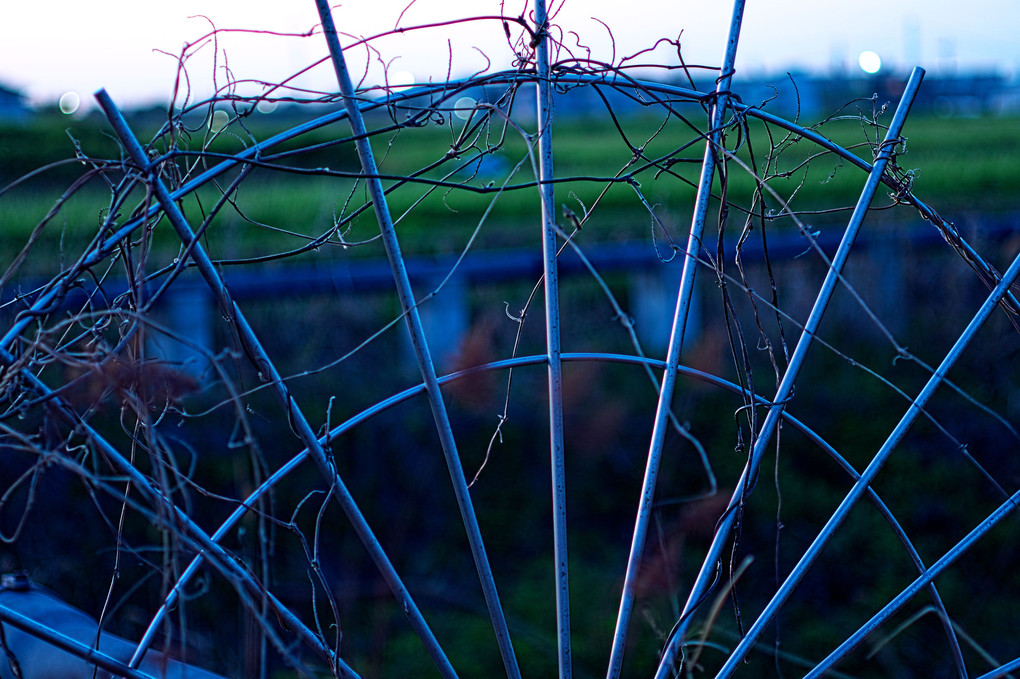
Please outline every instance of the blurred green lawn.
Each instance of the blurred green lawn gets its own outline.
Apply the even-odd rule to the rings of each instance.
[[[703,146],[686,122],[644,118],[620,121],[627,140],[609,120],[563,120],[554,127],[554,173],[564,179],[556,186],[557,218],[564,204],[577,214],[593,211],[585,225],[588,241],[647,239],[652,222],[643,200],[667,226],[682,229],[689,221]],[[533,246],[537,230],[525,226],[538,220],[537,193],[527,139],[516,129],[493,124],[470,137],[459,157],[420,174],[421,181],[397,188],[388,197],[406,253],[458,250],[485,217],[477,247]],[[257,169],[210,227],[206,238],[215,257],[245,257],[292,250],[329,230],[337,218],[362,212],[343,227],[348,242],[370,240],[377,232],[364,186],[347,177],[315,176]],[[1020,121],[1014,118],[945,119],[916,117],[906,122],[906,150],[896,158],[902,169],[915,171],[914,193],[950,218],[954,211],[1014,211],[1020,200]],[[727,143],[745,163],[754,164],[760,175],[806,219],[822,221],[845,219],[845,214],[817,215],[818,211],[852,207],[865,178],[861,171],[806,141],[787,137],[785,131],[751,120],[746,136],[730,133]],[[119,148],[97,115],[80,121],[42,115],[26,126],[0,128],[0,181],[4,186],[31,170],[74,157],[73,136],[85,154],[96,159],[120,159]],[[79,162],[65,162],[42,172],[0,196],[0,259],[9,263],[64,190],[88,168]],[[54,252],[73,258],[94,236],[110,205],[110,187],[96,177],[65,202],[38,236],[49,257],[25,269],[43,274],[55,264]],[[420,172],[450,151],[465,123],[439,125],[379,134],[373,141],[383,175],[395,177]],[[854,118],[828,121],[818,130],[870,162],[878,131]],[[358,172],[350,142],[272,161],[307,171],[323,167]],[[230,153],[283,128],[264,119],[232,127],[206,147],[217,153]],[[186,198],[182,203],[196,228],[229,183],[229,175]],[[749,207],[756,183],[743,168],[731,163],[727,197],[740,209]],[[315,131],[286,147],[312,146],[346,138],[346,125],[334,124]],[[178,166],[201,170],[219,158],[179,157]],[[145,197],[137,191],[121,203],[119,225]],[[157,229],[155,244],[172,252],[179,246],[173,234]],[[478,148],[501,146],[479,165],[475,160]],[[675,159],[668,165],[635,158],[631,147],[641,147],[647,160]],[[138,134],[152,133],[157,124],[150,120],[135,125]],[[206,142],[194,133],[185,146],[201,150]],[[875,205],[890,205],[889,191],[882,189]],[[766,207],[778,213],[780,204],[768,197]],[[432,185],[433,180],[459,184],[465,188]],[[630,172],[630,183],[610,179]]]

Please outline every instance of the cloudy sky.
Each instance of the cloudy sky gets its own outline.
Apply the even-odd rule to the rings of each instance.
[[[174,83],[181,49],[216,28],[269,30],[279,33],[306,33],[319,22],[312,0],[176,0],[172,2],[148,0],[6,0],[0,30],[0,84],[22,90],[34,104],[52,103],[66,91],[77,91],[87,103],[96,89],[104,86],[122,105],[168,102]],[[748,0],[737,63],[739,73],[756,73],[794,69],[821,71],[834,67],[857,68],[858,54],[869,49],[881,55],[884,69],[903,72],[918,64],[935,73],[959,70],[993,70],[1010,75],[1020,72],[1020,3],[1016,0],[971,0],[964,11],[956,0]],[[593,57],[606,61],[619,57],[652,45],[658,37],[680,38],[687,63],[719,64],[733,6],[719,0],[557,0],[550,5],[561,8],[555,22],[593,50]],[[489,59],[493,68],[504,68],[511,58],[498,22],[479,23],[408,33],[380,40],[376,45],[391,74],[410,73],[420,80],[443,75],[449,67],[458,76],[486,67]],[[280,80],[326,54],[321,34],[303,38],[228,32],[196,52],[186,65],[194,93],[205,96],[212,90],[214,73],[222,85],[225,62],[236,79]],[[481,14],[499,14],[500,0],[355,0],[332,3],[339,30],[364,37],[401,27]],[[328,66],[310,72],[301,83],[319,89],[335,89]],[[505,14],[521,13],[524,0],[505,0]],[[352,71],[366,61],[366,51],[351,55]],[[669,62],[671,55],[663,49],[657,56]],[[375,67],[370,76],[377,78],[382,69]]]

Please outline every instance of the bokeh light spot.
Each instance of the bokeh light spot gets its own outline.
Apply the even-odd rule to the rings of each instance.
[[[226,127],[229,121],[229,116],[227,112],[222,110],[216,110],[213,114],[210,124],[210,131],[214,134],[218,133]]]
[[[454,108],[454,112],[457,117],[463,120],[468,120],[471,116],[476,105],[476,100],[470,97],[460,97],[455,103]]]
[[[79,109],[80,103],[80,98],[77,92],[73,91],[69,91],[60,96],[58,105],[60,110],[63,114],[68,115],[75,113]]]
[[[859,54],[859,65],[862,70],[869,74],[877,74],[881,68],[881,58],[876,52],[869,50],[865,50]]]

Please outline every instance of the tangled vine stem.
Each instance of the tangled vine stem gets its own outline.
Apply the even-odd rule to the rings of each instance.
[[[107,91],[96,95],[117,146],[70,139],[80,171],[28,227],[2,277],[6,329],[0,341],[2,562],[96,602],[104,631],[84,641],[0,603],[0,633],[13,673],[23,639],[36,638],[114,673],[144,677],[159,645],[189,653],[185,674],[207,664],[233,676],[392,676],[432,664],[442,677],[547,674],[554,663],[560,676],[861,675],[879,661],[886,673],[953,667],[956,676],[1001,676],[1017,667],[1015,640],[1003,632],[1016,586],[994,567],[977,576],[959,566],[1010,559],[1017,485],[1008,450],[1014,448],[1019,257],[1004,267],[988,238],[957,227],[914,193],[917,170],[905,169],[908,114],[924,75],[915,68],[897,101],[854,100],[810,127],[741,98],[735,67],[744,3],[735,2],[725,62],[717,68],[686,64],[676,38],[602,61],[580,34],[558,23],[559,3],[405,27],[364,39],[338,30],[327,2],[316,0],[322,26],[302,34],[262,33],[265,39],[324,40],[327,56],[280,82],[238,78],[220,46],[238,31],[215,29],[184,48],[166,117],[125,116]],[[384,46],[389,39],[463,24],[505,40],[510,70],[483,69],[468,77],[399,85]],[[56,162],[0,187],[0,205],[52,184],[68,165]],[[197,101],[188,63],[203,50],[213,51],[215,94]],[[912,262],[924,239],[902,236],[917,214],[939,243]],[[338,90],[313,91],[304,77],[329,62]],[[134,641],[122,659],[103,650],[107,628]],[[981,577],[992,597],[967,590]]]

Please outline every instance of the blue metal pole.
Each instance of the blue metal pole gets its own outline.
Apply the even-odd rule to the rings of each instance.
[[[842,272],[892,153],[924,75],[924,69],[914,68],[848,225],[800,337],[754,445],[750,458],[737,484],[726,513],[721,521],[683,611],[676,631],[660,663],[656,678],[663,678],[667,675],[693,616],[693,612],[701,603],[714,577],[717,562],[725,545],[729,540],[737,515],[735,509],[741,501],[747,481],[754,477],[770,442],[781,414],[791,396],[808,351]]]
[[[0,604],[0,622],[6,623],[31,635],[44,640],[53,646],[78,657],[86,662],[111,673],[112,676],[123,677],[130,679],[154,679],[151,675],[129,666],[121,661],[98,650]]]
[[[985,519],[928,569],[924,572],[827,657],[805,675],[805,679],[812,679],[822,676],[841,660],[882,624],[899,611],[913,597],[951,566],[981,538],[1003,519],[1019,508],[1020,490],[1010,497],[994,512]],[[1010,669],[998,668],[991,676],[999,676]],[[861,485],[862,481],[858,481],[855,489]]]
[[[136,645],[135,649],[128,663],[130,667],[138,667],[151,644],[162,622],[169,611],[173,609],[180,595],[190,581],[194,577],[205,560],[204,552],[195,556],[178,578],[164,599],[163,603],[154,615],[147,629]],[[261,497],[309,457],[309,452],[307,448],[292,458],[258,486],[248,497],[244,499],[210,537],[211,542],[217,543],[230,532],[237,523],[255,507]]]
[[[995,310],[1020,274],[1020,256],[1019,254],[954,344],[936,370],[855,484],[793,569],[731,656],[720,672],[719,677],[729,676],[760,635],[764,628],[768,624],[803,578],[824,547],[842,524],[856,503],[861,498],[913,423],[924,411],[926,405],[968,345]],[[1015,507],[1015,495],[1005,503],[1011,509]]]
[[[355,138],[355,142],[386,251],[409,332],[453,485],[456,498],[504,665],[508,675],[515,679],[521,675],[479,527],[445,405],[397,237],[367,133],[327,0],[315,0],[344,103]]]
[[[436,664],[444,676],[452,677],[456,674],[406,588],[403,584],[346,486],[340,478],[307,419],[297,405],[286,384],[258,339],[240,308],[232,301],[224,283],[204,248],[194,237],[194,233],[180,208],[173,200],[165,184],[157,176],[149,176],[149,182],[158,201],[217,300],[223,312],[232,318],[240,339],[263,379],[268,382],[287,413],[288,419],[313,457],[323,475],[332,486],[334,494],[368,552]],[[113,101],[105,90],[100,90],[96,96],[115,132],[124,145],[133,162],[146,173],[152,175],[148,158]]]
[[[607,675],[608,679],[616,679],[621,674],[628,628],[633,608],[638,572],[652,512],[657,476],[660,464],[665,434],[669,426],[672,400],[685,330],[693,296],[698,254],[711,199],[711,189],[715,173],[715,148],[721,144],[721,129],[725,118],[743,15],[745,0],[734,0],[728,43],[709,118],[709,128],[690,232],[686,249],[664,373],[662,379],[639,503],[614,635]]]
[[[571,657],[567,530],[566,479],[562,403],[562,373],[557,255],[557,231],[553,178],[552,127],[553,118],[552,99],[552,84],[549,59],[548,15],[545,0],[536,0],[535,7],[536,28],[537,114],[539,162],[539,189],[541,196],[541,216],[543,231],[543,260],[546,342],[548,358],[548,383],[552,496],[559,677],[567,679],[571,676]]]
[[[999,679],[1014,671],[1020,670],[1020,658],[1017,658],[985,674],[979,676],[977,679]]]

